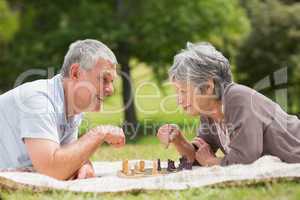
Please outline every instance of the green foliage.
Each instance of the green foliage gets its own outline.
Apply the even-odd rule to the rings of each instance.
[[[10,41],[13,37],[18,28],[18,14],[12,11],[9,7],[6,1],[7,0],[0,0],[0,46],[2,42],[3,43]]]
[[[213,0],[191,1],[178,0],[146,1],[133,0],[121,1],[98,1],[94,0],[86,1],[79,0],[61,1],[56,0],[50,1],[37,1],[27,0],[19,1],[11,0],[11,5],[20,8],[20,28],[14,40],[3,50],[4,54],[0,56],[1,74],[8,74],[6,78],[0,81],[2,90],[10,88],[17,75],[29,68],[41,68],[54,67],[58,70],[61,65],[63,58],[69,44],[77,39],[90,38],[98,39],[108,44],[121,60],[135,58],[152,66],[158,80],[165,79],[166,71],[166,66],[170,64],[175,53],[183,47],[187,41],[209,40],[229,54],[233,54],[234,48],[239,42],[243,34],[250,28],[246,16],[236,0]]]
[[[300,14],[300,3],[296,3],[288,5],[281,3],[277,0],[268,0],[263,2],[257,1],[244,1],[244,4],[248,11],[252,26],[252,32],[239,50],[239,54],[237,58],[237,73],[239,82],[243,83],[252,87],[260,80],[270,75],[281,68],[288,67],[288,88],[290,105],[289,110],[291,112],[299,112],[298,106],[294,105],[299,104],[298,95],[300,91],[299,85],[300,77],[299,71],[300,65]],[[271,75],[270,77],[273,85],[270,90],[275,90],[274,81]],[[270,91],[266,91],[266,94],[271,95]],[[291,102],[295,103],[292,106]]]

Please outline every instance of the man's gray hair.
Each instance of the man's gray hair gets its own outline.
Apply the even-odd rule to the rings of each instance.
[[[106,45],[101,42],[97,40],[91,39],[87,39],[83,40],[80,40],[76,41],[69,46],[69,50],[65,56],[63,65],[61,69],[61,75],[64,77],[68,77],[71,64],[78,63],[80,67],[86,70],[93,68],[96,64],[100,58],[110,61],[113,64],[117,64],[117,60],[114,54]]]
[[[194,44],[187,42],[187,48],[183,50],[174,57],[173,65],[169,70],[169,76],[171,80],[176,80],[190,82],[197,86],[201,92],[205,92],[205,87],[208,80],[211,79],[214,81],[215,89],[215,94],[217,98],[221,100],[225,89],[228,84],[232,83],[232,76],[228,59],[226,58],[209,43],[202,43]]]

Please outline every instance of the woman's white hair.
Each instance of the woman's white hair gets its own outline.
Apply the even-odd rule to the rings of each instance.
[[[204,92],[207,81],[211,79],[214,81],[215,89],[215,95],[217,95],[218,99],[222,98],[224,90],[227,85],[232,82],[232,76],[228,59],[226,58],[209,43],[199,43],[195,44],[188,42],[186,48],[176,55],[175,55],[172,67],[169,70],[169,76],[171,80],[187,81],[192,83],[198,87],[201,92]]]
[[[80,67],[86,70],[93,68],[96,64],[100,58],[110,61],[113,64],[117,64],[117,60],[114,54],[106,45],[101,42],[97,40],[91,39],[87,39],[83,40],[80,40],[76,41],[69,46],[69,50],[65,56],[63,65],[61,69],[61,73],[63,77],[68,77],[71,64],[78,63]]]

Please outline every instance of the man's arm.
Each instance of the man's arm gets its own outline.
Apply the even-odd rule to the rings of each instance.
[[[60,147],[60,145],[50,140],[44,139],[35,139],[25,138],[24,141],[33,164],[34,168],[39,172],[58,179],[65,180],[69,178],[83,165],[102,143],[106,140],[105,138],[109,135],[109,141],[108,142],[116,146],[124,144],[125,142],[124,134],[119,135],[119,139],[113,136],[110,136],[114,134],[106,134],[105,132],[100,132],[94,129],[93,129],[83,136],[77,141],[71,144]]]

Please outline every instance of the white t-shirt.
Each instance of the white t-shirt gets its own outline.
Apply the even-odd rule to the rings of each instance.
[[[82,114],[77,115],[67,121],[66,117],[65,108],[64,93],[61,74],[59,74],[51,79],[39,80],[23,84],[1,95],[0,96],[0,168],[15,168],[32,166],[32,163],[30,159],[23,140],[25,138],[34,138],[51,140],[61,145],[67,144],[77,139],[78,137],[78,128],[82,119]]]

